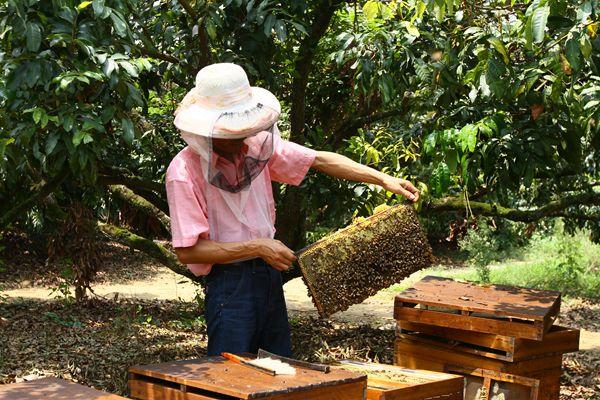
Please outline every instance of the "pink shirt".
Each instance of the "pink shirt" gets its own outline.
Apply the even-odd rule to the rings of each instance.
[[[199,239],[209,239],[209,226],[205,192],[206,180],[201,170],[201,157],[188,146],[178,153],[170,163],[165,177],[171,224],[172,242],[174,248],[194,246]],[[273,154],[263,172],[256,179],[265,179],[266,196],[267,202],[259,202],[251,195],[244,210],[250,221],[254,212],[261,211],[268,211],[272,217],[273,226],[275,219],[275,203],[273,198],[271,181],[296,185],[301,183],[313,162],[316,156],[316,151],[294,143],[286,141],[276,135]],[[249,240],[248,234],[240,227],[240,223],[231,212],[220,197],[221,202],[210,206],[220,207],[224,212],[219,213],[219,224],[230,228],[223,234],[221,241],[230,242]],[[208,274],[211,269],[211,264],[187,264],[190,271],[198,276]]]

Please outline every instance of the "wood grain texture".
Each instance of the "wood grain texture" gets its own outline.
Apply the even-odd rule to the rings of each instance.
[[[0,400],[28,400],[33,399],[56,400],[113,400],[126,399],[123,397],[96,390],[79,384],[56,378],[44,378],[36,380],[19,383],[0,385]]]
[[[366,373],[368,377],[367,390],[367,400],[407,400],[450,399],[462,394],[464,383],[464,377],[457,375],[424,370],[418,370],[383,364],[363,362],[351,360],[342,360],[335,368],[339,368]]]
[[[531,339],[532,340],[542,340],[544,336],[543,326],[531,322],[489,318],[467,315],[461,315],[438,311],[414,308],[396,304],[394,308],[394,318],[397,320],[406,320],[417,323],[433,325],[451,328],[458,328],[465,330]]]
[[[431,276],[427,276],[410,288],[398,294],[395,298],[401,302],[415,303],[472,312],[476,312],[503,317],[514,317],[533,320],[546,321],[551,314],[558,315],[561,296],[560,292],[531,289],[498,285],[479,285],[467,282],[458,282],[451,279]]]
[[[408,338],[427,344],[431,344],[459,351],[507,361],[518,361],[530,358],[574,352],[579,349],[580,330],[555,325],[546,333],[542,341],[523,339],[494,334],[463,330],[409,322],[405,321],[397,321],[397,336]]]
[[[230,396],[237,399],[272,398],[290,399],[294,398],[296,392],[308,393],[307,388],[318,393],[322,387],[324,392],[330,391],[335,394],[338,386],[355,383],[366,388],[366,375],[361,373],[345,371],[333,371],[329,373],[300,368],[296,368],[297,372],[296,376],[287,376],[283,375],[271,376],[232,362],[220,357],[207,357],[202,359],[177,361],[159,364],[135,366],[130,368],[130,380],[144,380],[156,384],[177,389],[176,385],[182,385],[191,393],[202,391],[203,395],[220,396]]]
[[[453,372],[447,368],[450,366],[458,366],[475,370],[479,368],[529,377],[540,371],[556,369],[561,367],[562,363],[562,355],[553,355],[514,362],[510,362],[459,352],[449,349],[432,345],[424,346],[420,343],[415,341],[402,338],[398,338],[395,342],[394,364],[409,368],[426,369],[443,372]]]
[[[433,346],[425,348],[420,344],[402,339],[396,339],[395,346],[394,363],[401,366],[411,368],[431,369],[437,371],[463,374],[468,378],[474,376],[480,376],[480,370],[492,371],[490,376],[512,376],[511,378],[516,385],[525,380],[519,380],[516,376],[526,379],[534,379],[539,381],[539,389],[537,395],[537,400],[558,400],[559,396],[562,359],[562,355],[556,355],[514,362],[509,362],[466,354],[443,348],[437,348]],[[514,396],[514,400],[521,400],[535,398],[535,389],[525,391],[521,388],[519,396]],[[465,400],[475,400],[475,398],[466,396]],[[512,386],[514,391],[518,391],[517,387]]]

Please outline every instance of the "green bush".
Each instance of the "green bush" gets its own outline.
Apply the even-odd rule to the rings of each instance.
[[[459,240],[459,246],[461,250],[467,252],[469,257],[468,262],[470,266],[474,267],[477,272],[477,278],[480,282],[489,283],[491,278],[490,264],[515,256],[520,248],[526,243],[522,230],[522,224],[507,222],[501,224],[497,224],[490,219],[482,218],[478,220],[477,227],[468,231],[466,235]]]

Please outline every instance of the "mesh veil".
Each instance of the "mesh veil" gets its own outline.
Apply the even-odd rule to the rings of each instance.
[[[251,185],[252,180],[260,174],[267,164],[273,153],[274,142],[273,137],[273,126],[261,126],[260,115],[265,115],[263,106],[259,104],[255,109],[239,113],[227,113],[221,114],[215,123],[208,140],[209,148],[209,162],[208,181],[214,186],[231,193],[236,193],[246,189]],[[215,132],[222,135],[224,126],[230,129],[233,125],[237,126],[234,132],[242,132],[255,131],[252,135],[245,138],[233,139],[224,139],[216,136]]]
[[[232,214],[239,222],[246,238],[274,237],[274,217],[267,206],[270,194],[270,182],[266,183],[264,179],[256,179],[262,173],[274,151],[278,129],[273,123],[273,113],[280,114],[276,111],[258,103],[253,109],[239,113],[223,113],[216,119],[209,136],[202,136],[185,132],[181,132],[183,138],[194,151],[201,156],[201,169],[207,183],[205,191],[211,239],[219,241],[224,232],[228,232],[227,237],[231,237],[231,230],[240,230],[240,225],[230,226],[225,221],[231,220],[226,216]],[[259,207],[253,207],[250,218],[245,210],[249,200],[254,205],[262,205]],[[229,136],[233,139],[222,139]]]

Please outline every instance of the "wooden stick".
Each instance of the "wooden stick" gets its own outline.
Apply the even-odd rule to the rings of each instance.
[[[226,352],[221,352],[221,356],[235,363],[249,367],[272,376],[276,376],[276,371],[268,368],[255,365],[248,362],[245,358]]]

